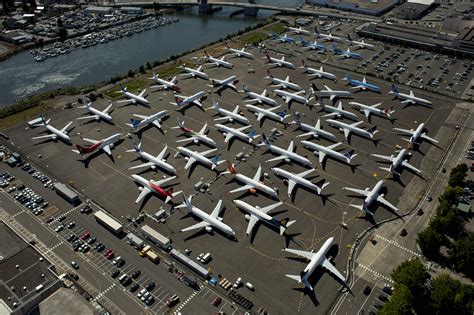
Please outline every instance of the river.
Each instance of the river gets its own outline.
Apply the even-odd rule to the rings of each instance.
[[[68,54],[48,59],[42,62],[36,62],[28,51],[20,53],[0,63],[0,107],[11,104],[18,100],[34,94],[62,87],[70,86],[79,87],[109,80],[114,74],[124,74],[130,69],[135,69],[149,61],[160,59],[165,59],[169,56],[202,46],[248,26],[254,25],[269,17],[274,12],[268,11],[260,11],[257,17],[234,16],[231,20],[228,15],[237,8],[224,7],[223,10],[211,16],[197,14],[197,8],[178,13],[179,22],[169,24],[103,44],[96,45],[85,49],[77,49]],[[303,1],[288,0],[272,1],[286,4],[290,3],[295,4]]]

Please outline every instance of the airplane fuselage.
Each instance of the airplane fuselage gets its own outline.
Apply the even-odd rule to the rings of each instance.
[[[312,162],[308,159],[294,152],[289,151],[271,144],[270,146],[267,146],[271,152],[272,152],[279,155],[283,155],[287,156],[289,160],[292,160],[299,163],[303,165],[312,166]]]
[[[267,77],[270,78],[273,84],[277,85],[281,85],[282,88],[287,88],[298,91],[302,90],[302,89],[298,84],[288,81],[273,77]]]
[[[147,117],[142,120],[134,127],[132,125],[132,129],[138,129],[142,127],[146,126],[151,123],[152,123],[156,120],[158,120],[158,121],[167,116],[167,112],[168,111],[164,110],[157,113]]]
[[[277,227],[281,226],[279,224],[273,220],[272,216],[271,216],[266,213],[262,211],[257,207],[255,207],[241,200],[235,200],[233,201],[236,205],[236,206],[242,209],[250,214],[255,216],[259,219],[263,220]]]
[[[247,104],[249,105],[244,105],[251,111],[253,111],[257,113],[262,113],[263,115],[268,117],[277,121],[283,122],[284,121],[284,117],[281,116],[274,112],[267,110],[263,108]],[[260,120],[258,119],[257,119],[258,121]]]
[[[112,122],[112,118],[110,115],[90,106],[87,109],[89,113],[96,116],[98,119],[102,119],[110,122],[111,120]]]
[[[304,140],[300,142],[308,148],[314,151],[316,151],[321,152],[330,156],[335,159],[342,161],[346,163],[350,163],[350,160],[343,154],[337,151],[333,150],[321,145],[307,141]]]
[[[149,106],[150,104],[148,100],[147,100],[143,97],[139,96],[127,91],[123,91],[124,95],[129,99],[133,100],[135,102],[139,103],[143,105]]]
[[[205,94],[205,92],[203,91],[201,91],[197,93],[184,99],[176,104],[178,106],[182,106],[188,104],[190,104],[197,100],[200,100]]]
[[[146,187],[152,192],[162,197],[167,198],[165,197],[170,197],[170,194],[164,189],[163,188],[140,176],[135,174],[130,175],[133,179],[144,187]]]
[[[244,49],[240,50],[232,48],[229,48],[229,51],[235,54],[239,57],[245,57],[250,59],[254,59],[254,57],[252,53],[244,51]]]
[[[338,128],[342,131],[347,130],[349,130],[349,132],[352,132],[361,136],[372,139],[374,134],[369,132],[368,131],[353,125],[347,124],[337,120],[329,119],[325,121],[328,123],[332,126]]]
[[[374,84],[367,83],[362,81],[352,79],[348,81],[351,86],[356,86],[362,88],[360,89],[367,90],[365,89],[375,92],[380,92],[380,87]]]
[[[226,133],[229,133],[249,143],[251,143],[253,140],[254,139],[247,134],[239,130],[229,127],[225,125],[219,124],[215,124],[215,127],[222,131]]]
[[[423,105],[427,106],[431,106],[432,104],[431,102],[425,99],[414,96],[412,96],[408,94],[398,92],[393,94],[398,98],[402,100],[410,101],[413,104],[417,103]]]
[[[380,180],[369,193],[366,197],[364,201],[363,208],[365,209],[369,207],[374,200],[376,200],[379,195],[379,192],[383,185],[383,180]]]
[[[208,223],[209,224],[214,228],[216,228],[226,234],[230,236],[235,237],[236,234],[233,229],[218,219],[213,217],[202,210],[193,205],[190,211],[192,214],[199,218],[203,221]]]
[[[278,197],[278,195],[275,190],[259,181],[255,180],[244,175],[236,172],[235,177],[236,179],[241,182],[265,193],[271,196]]]
[[[192,151],[184,147],[177,147],[177,150],[181,153],[191,158],[191,157],[195,159],[197,161],[211,168],[212,169],[213,169],[218,166],[208,158],[202,155],[195,151]]]
[[[281,176],[289,180],[292,180],[298,184],[302,185],[314,191],[318,192],[320,188],[316,185],[310,181],[298,175],[288,171],[282,169],[277,167],[271,168],[276,175],[277,175]]]
[[[71,140],[69,136],[64,132],[63,132],[48,124],[44,124],[46,125],[43,125],[48,131],[55,135],[56,135],[56,137],[66,142],[71,142]]]
[[[324,78],[329,79],[335,81],[337,80],[337,78],[334,74],[324,71],[308,67],[304,66],[305,71],[309,73],[309,75],[315,75],[319,77],[320,78]]]
[[[283,90],[277,89],[278,90],[274,90],[275,94],[284,98],[288,98],[292,99],[292,100],[303,104],[307,104],[309,100],[310,99],[306,99],[305,97],[295,93],[291,93]]]
[[[330,113],[334,113],[338,114],[335,116],[340,117],[344,117],[357,121],[358,119],[357,115],[349,111],[333,106],[328,105],[324,105],[324,110]]]
[[[336,136],[331,133],[320,128],[317,128],[308,124],[304,123],[300,123],[299,127],[304,131],[311,132],[312,134],[312,136],[316,137],[316,138],[320,136],[329,140],[335,141],[337,140]]]
[[[186,67],[182,68],[188,73],[192,75],[193,77],[197,77],[196,76],[206,80],[210,79],[209,78],[209,76],[205,73],[201,71],[193,69]]]
[[[166,170],[167,172],[172,173],[176,173],[176,171],[174,167],[168,163],[144,151],[140,151],[139,154],[142,158],[154,164],[154,165]]]
[[[245,117],[237,113],[232,112],[222,108],[219,108],[218,111],[219,114],[226,117],[228,121],[232,122],[235,120],[247,125],[250,124],[250,121]]]

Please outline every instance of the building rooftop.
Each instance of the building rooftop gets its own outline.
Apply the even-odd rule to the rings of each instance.
[[[98,310],[93,309],[92,305],[88,302],[76,291],[64,288],[60,288],[54,293],[39,304],[39,313],[47,315],[74,315],[78,314],[85,315],[92,315],[99,314]]]

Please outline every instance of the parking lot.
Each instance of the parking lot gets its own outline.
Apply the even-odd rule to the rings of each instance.
[[[230,111],[239,103],[243,109],[243,94],[226,88],[220,95],[212,93],[205,80],[187,79],[179,82],[183,94],[190,95],[202,90],[208,94],[203,110],[192,106],[183,111],[186,126],[198,131],[207,121],[210,137],[217,142],[219,159],[236,162],[234,157],[242,151],[247,161],[236,163],[236,169],[252,178],[260,164],[263,168],[263,182],[277,188],[282,205],[272,213],[276,218],[296,220],[284,237],[264,224],[259,225],[252,236],[246,237],[247,221],[242,213],[233,206],[232,199],[242,199],[251,204],[262,207],[277,202],[267,196],[248,193],[229,195],[229,191],[240,186],[228,175],[222,176],[200,164],[185,171],[186,159],[174,157],[178,146],[175,140],[182,137],[176,127],[178,113],[170,103],[175,99],[169,91],[149,93],[150,109],[137,105],[124,106],[116,104],[112,113],[114,124],[93,122],[81,124],[75,120],[70,135],[74,144],[83,144],[81,137],[99,140],[118,132],[124,135],[125,140],[112,150],[113,159],[102,153],[93,157],[88,164],[81,163],[81,157],[70,151],[72,147],[61,142],[36,142],[30,138],[41,135],[42,128],[26,129],[24,123],[5,131],[12,141],[14,148],[51,178],[67,184],[111,213],[132,231],[140,229],[126,219],[137,217],[142,211],[147,214],[145,222],[172,239],[172,247],[182,250],[191,249],[190,257],[195,258],[201,253],[211,253],[212,259],[206,266],[214,276],[234,281],[239,277],[253,284],[255,291],[242,287],[235,290],[255,304],[253,311],[265,307],[270,313],[327,312],[340,293],[341,284],[327,274],[317,271],[311,281],[315,284],[314,294],[304,291],[298,283],[286,278],[284,274],[299,274],[307,263],[281,251],[286,247],[311,251],[319,248],[328,237],[335,237],[334,245],[328,253],[337,269],[346,275],[346,262],[357,234],[373,224],[407,212],[412,208],[401,207],[398,214],[380,206],[374,207],[374,218],[366,217],[349,204],[362,204],[362,199],[346,193],[342,187],[372,188],[378,180],[384,180],[385,198],[395,205],[399,204],[399,197],[415,175],[404,169],[398,182],[386,177],[386,172],[379,169],[383,165],[369,155],[375,153],[389,156],[408,144],[392,128],[414,129],[424,121],[429,135],[440,141],[436,146],[425,142],[410,156],[410,164],[421,167],[423,179],[431,177],[457,126],[446,120],[454,105],[453,101],[418,89],[414,90],[416,95],[432,101],[433,107],[403,106],[388,93],[391,83],[377,78],[375,83],[380,85],[381,93],[356,92],[350,100],[370,105],[383,101],[383,108],[394,107],[394,120],[374,116],[360,125],[367,129],[376,125],[379,131],[372,141],[353,135],[348,143],[340,132],[323,121],[323,129],[336,134],[342,153],[353,149],[357,154],[352,167],[329,158],[324,165],[319,165],[317,157],[298,142],[300,131],[266,119],[261,127],[254,116],[243,110],[256,132],[268,135],[274,127],[280,135],[272,144],[286,148],[293,139],[298,153],[308,157],[316,169],[315,176],[309,178],[314,182],[330,182],[320,197],[299,186],[293,197],[287,197],[287,186],[269,170],[278,164],[263,162],[273,156],[263,149],[236,139],[227,145],[222,134],[213,125],[214,113],[208,109],[214,99]],[[128,168],[138,162],[134,154],[126,152],[132,148],[134,142],[141,142],[144,150],[155,156],[167,145],[169,154],[166,160],[176,168],[178,178],[168,186],[188,194],[196,193],[192,204],[210,213],[220,198],[224,203],[223,220],[236,231],[238,242],[232,242],[218,232],[179,232],[183,228],[195,224],[197,220],[172,206],[181,203],[183,196],[177,196],[169,206],[154,195],[135,205],[139,192]],[[136,280],[141,288],[154,278],[158,285],[151,291],[157,301],[148,308],[156,314],[166,310],[165,301],[178,290],[182,292],[177,309],[190,312],[205,306],[217,310],[211,305],[217,291],[225,300],[218,307],[230,313],[234,312],[227,292],[218,286],[213,289],[206,287],[197,293],[177,281],[171,282],[165,265],[152,266],[147,263],[148,272]],[[238,86],[245,84],[253,91],[260,93],[265,89],[285,108],[284,101],[273,95],[265,78],[268,67],[264,62],[262,50],[252,49],[255,60],[235,58],[229,59],[234,65],[233,70],[218,68],[204,69],[211,77],[221,79],[235,74],[240,81]],[[319,89],[326,85],[337,90],[347,90],[346,82],[341,80],[347,72],[326,63],[324,69],[337,75],[338,82],[321,79],[310,80],[300,69],[270,69],[273,75],[284,79],[286,75],[306,89],[312,81]],[[132,113],[148,115],[163,109],[168,110],[170,117],[162,123],[162,131],[152,127],[129,137],[130,130],[126,125]],[[100,226],[74,208],[59,207],[63,213],[69,211],[64,226],[73,220],[78,224],[71,229],[64,228],[57,236],[66,245],[69,234],[82,235],[87,231],[100,230]],[[277,51],[292,51],[294,56],[286,59],[298,65],[303,57],[315,69],[321,65],[311,61],[313,53],[296,51],[292,45],[266,42],[266,46],[272,56],[279,57]],[[301,112],[303,122],[314,125],[318,117],[324,118],[316,102],[332,103],[326,98],[312,101],[309,107],[294,102],[287,113]],[[117,268],[99,252],[92,249],[78,255],[107,277]],[[53,126],[61,128],[85,112],[75,106],[70,109],[56,110],[47,114]],[[128,263],[130,253],[141,259],[123,240],[115,255],[123,256],[128,262],[120,269],[130,275],[137,266]],[[144,170],[140,174],[147,179],[160,179],[167,175],[159,171]],[[296,173],[304,171],[306,167],[282,162],[278,166]],[[164,223],[151,218],[161,207],[170,215]],[[422,181],[412,192],[413,204],[426,187],[426,182]],[[200,193],[195,191],[195,184],[200,181],[209,184],[209,190]],[[108,99],[100,99],[92,105],[101,110],[107,106]],[[187,147],[202,152],[210,147],[190,143]],[[363,121],[364,115],[354,110],[342,99],[344,108],[353,112]],[[329,145],[333,143],[322,139],[308,139],[318,144]],[[120,284],[114,279],[109,290],[120,290]],[[59,222],[53,221],[46,226],[53,231]],[[365,50],[360,52],[366,58],[375,52]],[[136,301],[135,293],[126,292],[126,296]],[[400,91],[408,92],[408,87],[399,84]],[[224,172],[225,162],[217,169]],[[357,63],[350,59],[341,63]],[[385,67],[384,73],[393,70]]]

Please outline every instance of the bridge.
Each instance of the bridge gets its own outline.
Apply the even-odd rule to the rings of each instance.
[[[152,7],[154,3],[155,3],[162,7],[180,7],[199,6],[199,11],[202,13],[212,13],[216,7],[228,6],[244,8],[244,14],[256,16],[259,10],[266,10],[277,11],[288,14],[294,14],[312,16],[324,16],[343,19],[344,18],[348,18],[365,22],[380,22],[379,18],[360,15],[361,14],[340,13],[327,10],[307,9],[296,7],[289,7],[267,4],[255,3],[255,0],[135,0],[115,0],[112,6],[129,6]]]

